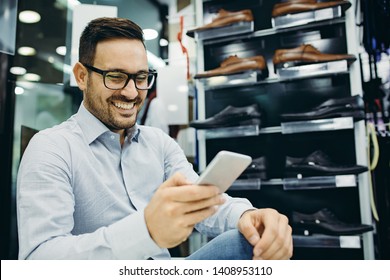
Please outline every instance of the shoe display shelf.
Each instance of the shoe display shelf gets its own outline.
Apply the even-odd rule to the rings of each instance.
[[[354,119],[351,117],[342,117],[340,118],[334,118],[314,120],[307,121],[285,122],[281,123],[281,126],[275,127],[267,127],[261,128],[256,125],[248,125],[232,127],[217,128],[197,131],[198,137],[200,139],[215,139],[222,138],[241,137],[256,136],[262,134],[276,133],[287,134],[311,132],[341,130],[354,128]]]
[[[242,73],[232,74],[233,75],[217,76],[200,79],[200,81],[204,86],[205,90],[213,89],[230,87],[239,86],[248,86],[253,85],[260,81],[264,80],[265,74],[260,71],[256,71],[250,70],[251,71],[246,71]]]
[[[297,176],[297,178],[287,178],[275,179],[263,180],[259,178],[243,179],[239,179],[234,182],[229,191],[240,191],[259,190],[263,187],[276,186],[283,186],[283,190],[312,190],[319,189],[340,188],[344,188],[357,187],[357,176],[352,174],[346,174],[348,175],[325,176],[301,177]]]
[[[235,33],[229,32],[204,32],[202,36],[195,36],[197,57],[196,69],[200,72],[218,67],[222,61],[232,54],[244,58],[263,55],[266,61],[269,77],[261,77],[254,71],[196,80],[196,99],[194,111],[194,120],[204,120],[213,116],[227,106],[241,107],[256,103],[264,110],[265,120],[259,125],[249,125],[204,129],[198,129],[196,135],[198,168],[200,172],[205,169],[208,163],[219,150],[226,149],[250,155],[254,158],[264,155],[271,160],[270,167],[273,174],[265,179],[255,178],[236,180],[227,193],[233,196],[247,197],[256,207],[272,207],[288,216],[291,210],[305,210],[305,203],[313,211],[314,203],[318,203],[318,207],[326,206],[335,209],[355,223],[372,224],[368,176],[366,172],[362,173],[331,176],[294,177],[290,178],[281,176],[283,158],[298,140],[292,143],[283,143],[292,137],[300,138],[307,135],[306,141],[313,139],[319,142],[306,145],[302,142],[298,150],[305,151],[306,146],[318,149],[321,144],[340,157],[341,146],[351,137],[353,142],[345,148],[346,155],[359,165],[367,166],[368,162],[366,151],[365,121],[354,117],[345,116],[299,121],[281,121],[282,113],[305,111],[310,104],[318,104],[324,101],[325,96],[343,98],[362,93],[359,63],[345,59],[301,65],[294,65],[290,63],[274,65],[272,59],[276,50],[293,48],[303,44],[311,44],[325,54],[340,53],[358,55],[358,41],[355,32],[355,0],[350,1],[352,5],[348,11],[344,11],[342,7],[332,7],[315,11],[292,14],[273,18],[271,14],[272,6],[282,1],[276,0],[267,1],[247,0],[237,1],[195,0],[196,21],[199,26],[204,24],[203,20],[221,8],[233,11],[244,9],[251,9],[254,17],[254,32]],[[293,236],[296,258],[322,259],[317,248],[331,249],[324,254],[324,258],[347,259],[375,259],[373,231],[357,235],[339,236],[319,234]],[[304,251],[302,256],[298,255],[302,247]],[[334,137],[334,141],[328,140]]]
[[[312,11],[310,11],[294,14],[285,15],[272,18],[272,24],[274,28],[285,28],[295,26],[299,26],[311,23],[313,22],[317,22],[325,20],[329,20],[342,17],[343,15],[342,7],[338,6],[334,7]]]
[[[302,248],[337,248],[356,249],[360,249],[362,241],[360,235],[342,236],[332,236],[320,234],[309,235],[311,236],[299,235],[293,235],[293,242],[295,247]]]
[[[283,186],[284,190],[292,190],[313,189],[336,188],[353,187],[357,187],[357,176],[349,174],[347,175],[325,176],[317,176],[301,178],[298,175],[297,178],[286,178],[282,179]]]
[[[252,33],[254,31],[254,27],[253,22],[239,22],[229,26],[216,28],[209,30],[194,32],[194,36],[195,40],[205,40],[213,38],[213,39],[216,38],[229,36],[240,35],[248,33]]]
[[[205,90],[211,90],[247,86],[252,86],[264,84],[287,82],[315,77],[325,77],[335,75],[339,75],[348,74],[349,63],[345,60],[342,61],[326,62],[313,65],[299,66],[277,69],[277,73],[278,77],[264,78],[265,77],[264,73],[257,71],[249,71],[232,75],[218,76],[208,78],[200,79],[200,81],[203,85]]]
[[[237,34],[224,33],[220,33],[216,36],[211,36],[207,39],[203,38],[203,39],[199,38],[195,41],[201,42],[205,46],[218,43],[228,42],[232,40],[252,39],[253,38],[281,34],[288,32],[301,31],[301,30],[310,29],[323,26],[334,25],[340,23],[345,23],[345,16],[336,17],[329,19],[323,20],[319,22],[309,22],[306,24],[301,24],[293,26],[289,26],[283,29],[274,27],[260,30],[252,30],[254,31],[249,33],[245,32],[243,34],[235,33]]]
[[[236,180],[233,184],[229,189],[231,191],[240,191],[255,190],[259,190],[261,189],[262,181],[260,178],[255,178],[251,179],[240,179]]]
[[[284,134],[303,133],[307,132],[324,131],[330,131],[348,129],[354,129],[354,119],[351,117],[342,117],[340,118],[319,119],[317,120],[304,121],[282,122],[281,125],[281,133]]]
[[[295,79],[300,78],[312,77],[320,75],[326,76],[327,75],[346,73],[348,70],[348,60],[341,60],[339,61],[335,61],[319,63],[308,65],[303,65],[297,66],[291,65],[287,62],[282,68],[276,68],[276,74],[280,77],[280,81]]]
[[[221,88],[228,88],[240,86],[249,86],[259,84],[263,84],[285,82],[313,77],[348,74],[349,67],[351,62],[346,60],[339,61],[335,61],[319,63],[311,65],[303,65],[291,67],[287,64],[280,68],[276,68],[277,75],[267,77],[267,73],[259,71],[248,71],[232,75],[220,76],[205,78],[200,80],[205,90],[209,90]],[[312,29],[318,27],[345,23],[345,17],[340,18],[337,17],[319,22],[313,22],[303,25],[290,27],[282,29],[272,28],[264,30],[260,30],[244,34],[219,33],[217,36],[210,36],[208,40],[199,38],[196,40],[204,46],[227,42],[234,40],[246,40],[268,36],[275,35],[307,29]],[[205,31],[203,32],[215,32],[215,30]]]

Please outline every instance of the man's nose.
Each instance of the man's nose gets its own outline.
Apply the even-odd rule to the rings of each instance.
[[[124,96],[125,96],[130,99],[133,99],[137,97],[139,93],[138,92],[137,87],[136,89],[135,83],[133,79],[130,79],[126,86],[121,90],[121,94]]]

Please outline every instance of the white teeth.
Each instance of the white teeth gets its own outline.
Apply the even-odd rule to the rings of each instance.
[[[122,109],[128,109],[126,110],[132,109],[135,105],[135,103],[133,102],[129,103],[114,103],[115,106]]]

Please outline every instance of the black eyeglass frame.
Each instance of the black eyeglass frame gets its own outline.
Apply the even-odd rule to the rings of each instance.
[[[137,90],[146,90],[151,89],[157,77],[157,73],[155,70],[151,69],[150,68],[148,72],[142,72],[143,75],[144,74],[152,74],[154,77],[153,81],[150,84],[147,88],[139,88],[137,85],[136,81],[136,77],[141,74],[141,73],[136,73],[134,74],[116,70],[103,70],[87,64],[83,64],[86,68],[103,76],[103,81],[104,85],[107,89],[114,90],[120,90],[126,87],[131,79],[134,81],[134,84]],[[106,74],[110,72],[116,72],[127,75],[127,79],[123,87],[119,88],[111,88],[106,85]]]

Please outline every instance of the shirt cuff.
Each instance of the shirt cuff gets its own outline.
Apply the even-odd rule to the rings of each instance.
[[[237,228],[238,222],[241,217],[243,213],[249,210],[253,210],[257,209],[255,208],[249,204],[249,205],[246,203],[236,203],[232,209],[229,215],[229,226],[232,230],[233,229]]]
[[[148,259],[149,257],[163,253],[164,249],[160,248],[153,240],[150,236],[146,224],[144,217],[144,210],[141,210],[124,218],[108,227],[108,232],[107,236],[108,242],[111,246],[113,253],[117,259]]]

